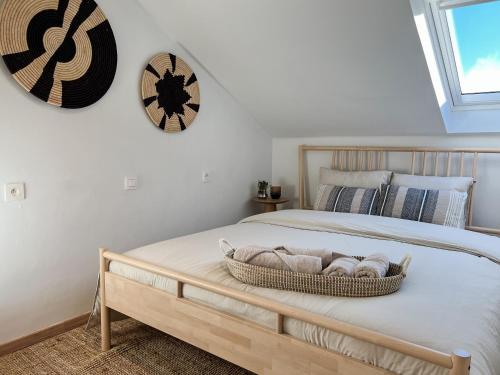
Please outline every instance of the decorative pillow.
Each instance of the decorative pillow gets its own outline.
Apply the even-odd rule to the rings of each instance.
[[[394,173],[391,181],[391,185],[405,186],[414,188],[440,190],[454,190],[462,192],[468,192],[473,183],[472,177],[452,177],[430,176],[423,176],[403,174]]]
[[[392,175],[391,171],[380,170],[374,171],[342,171],[321,167],[320,170],[320,184],[364,188],[379,188],[383,184],[389,184]]]
[[[353,213],[373,215],[377,214],[377,204],[379,200],[379,189],[373,188],[361,188],[341,186],[329,185],[322,184],[320,185],[314,206],[315,210],[338,212]]]
[[[465,228],[466,215],[467,193],[454,190],[429,190],[393,185],[382,185],[377,213],[381,216],[391,217],[436,224],[453,227],[461,228]]]

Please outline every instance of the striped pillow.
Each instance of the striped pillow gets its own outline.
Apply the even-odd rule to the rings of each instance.
[[[373,215],[377,214],[377,204],[379,200],[379,189],[373,188],[360,188],[321,184],[319,187],[316,199],[314,206],[314,210],[328,211],[335,212],[353,213]]]
[[[465,216],[467,200],[467,193],[450,190],[436,190],[422,189],[393,185],[382,185],[377,214],[381,216],[391,217],[436,224],[446,226],[461,228],[465,228]]]

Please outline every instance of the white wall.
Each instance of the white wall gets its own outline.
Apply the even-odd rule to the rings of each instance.
[[[0,343],[5,342],[89,311],[98,268],[97,247],[104,246],[120,251],[176,236],[231,223],[252,212],[253,207],[249,201],[255,190],[255,180],[271,177],[271,139],[241,107],[197,64],[177,45],[169,40],[133,0],[99,0],[100,4],[110,21],[117,41],[119,57],[117,75],[107,95],[94,106],[79,110],[66,110],[53,107],[34,98],[18,86],[1,63],[0,87],[0,185],[9,182],[26,181],[27,200],[20,203],[0,203]],[[192,126],[182,134],[166,135],[154,127],[147,116],[140,100],[140,79],[146,62],[159,51],[173,51],[190,63],[199,78],[201,93],[201,111]],[[123,179],[127,175],[138,175],[141,185],[137,191],[122,191]],[[202,170],[211,171],[211,183],[201,184]]]
[[[302,144],[312,145],[395,146],[460,147],[500,147],[500,136],[495,135],[483,136],[450,136],[418,137],[333,137],[311,138],[273,138],[273,168],[272,180],[273,184],[281,184],[284,188],[284,194],[295,198],[293,203],[287,207],[298,206],[298,146]],[[478,183],[475,196],[474,223],[478,225],[500,228],[500,200],[496,199],[500,185],[500,156],[481,156],[478,165]],[[315,197],[319,166],[329,166],[331,162],[331,154],[326,154],[309,157],[308,172],[310,176],[309,192]],[[389,166],[395,170],[409,166],[408,154],[405,160],[403,155],[397,154],[390,162]],[[469,161],[465,167],[470,171],[471,166]]]
[[[253,0],[249,1],[219,0],[138,0],[175,38],[189,49],[210,71],[252,114],[275,137],[351,135],[422,135],[445,134],[445,130],[409,2],[404,0]]]

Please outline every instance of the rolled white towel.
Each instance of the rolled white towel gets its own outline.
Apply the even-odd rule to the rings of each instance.
[[[331,264],[322,271],[323,275],[331,276],[344,277],[353,277],[355,268],[360,262],[360,261],[355,258],[347,256],[341,256],[333,260]]]
[[[269,268],[285,270],[303,273],[316,274],[320,273],[322,269],[321,257],[301,255],[290,255],[283,252],[268,248],[256,246],[247,246],[235,250],[233,257],[233,259],[246,263]]]
[[[303,249],[286,246],[282,246],[275,249],[279,251],[283,250],[292,255],[304,255],[320,257],[322,261],[322,267],[324,268],[328,266],[333,260],[333,251],[325,249]]]
[[[385,276],[389,268],[389,260],[387,256],[383,254],[377,253],[368,256],[359,263],[355,268],[354,273],[354,277],[359,278],[381,278]]]

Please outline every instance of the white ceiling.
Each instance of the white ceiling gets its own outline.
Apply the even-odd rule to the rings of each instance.
[[[192,53],[220,83],[274,136],[287,137],[300,136],[442,134],[445,130],[434,93],[408,0],[153,0],[138,0],[166,33]]]

